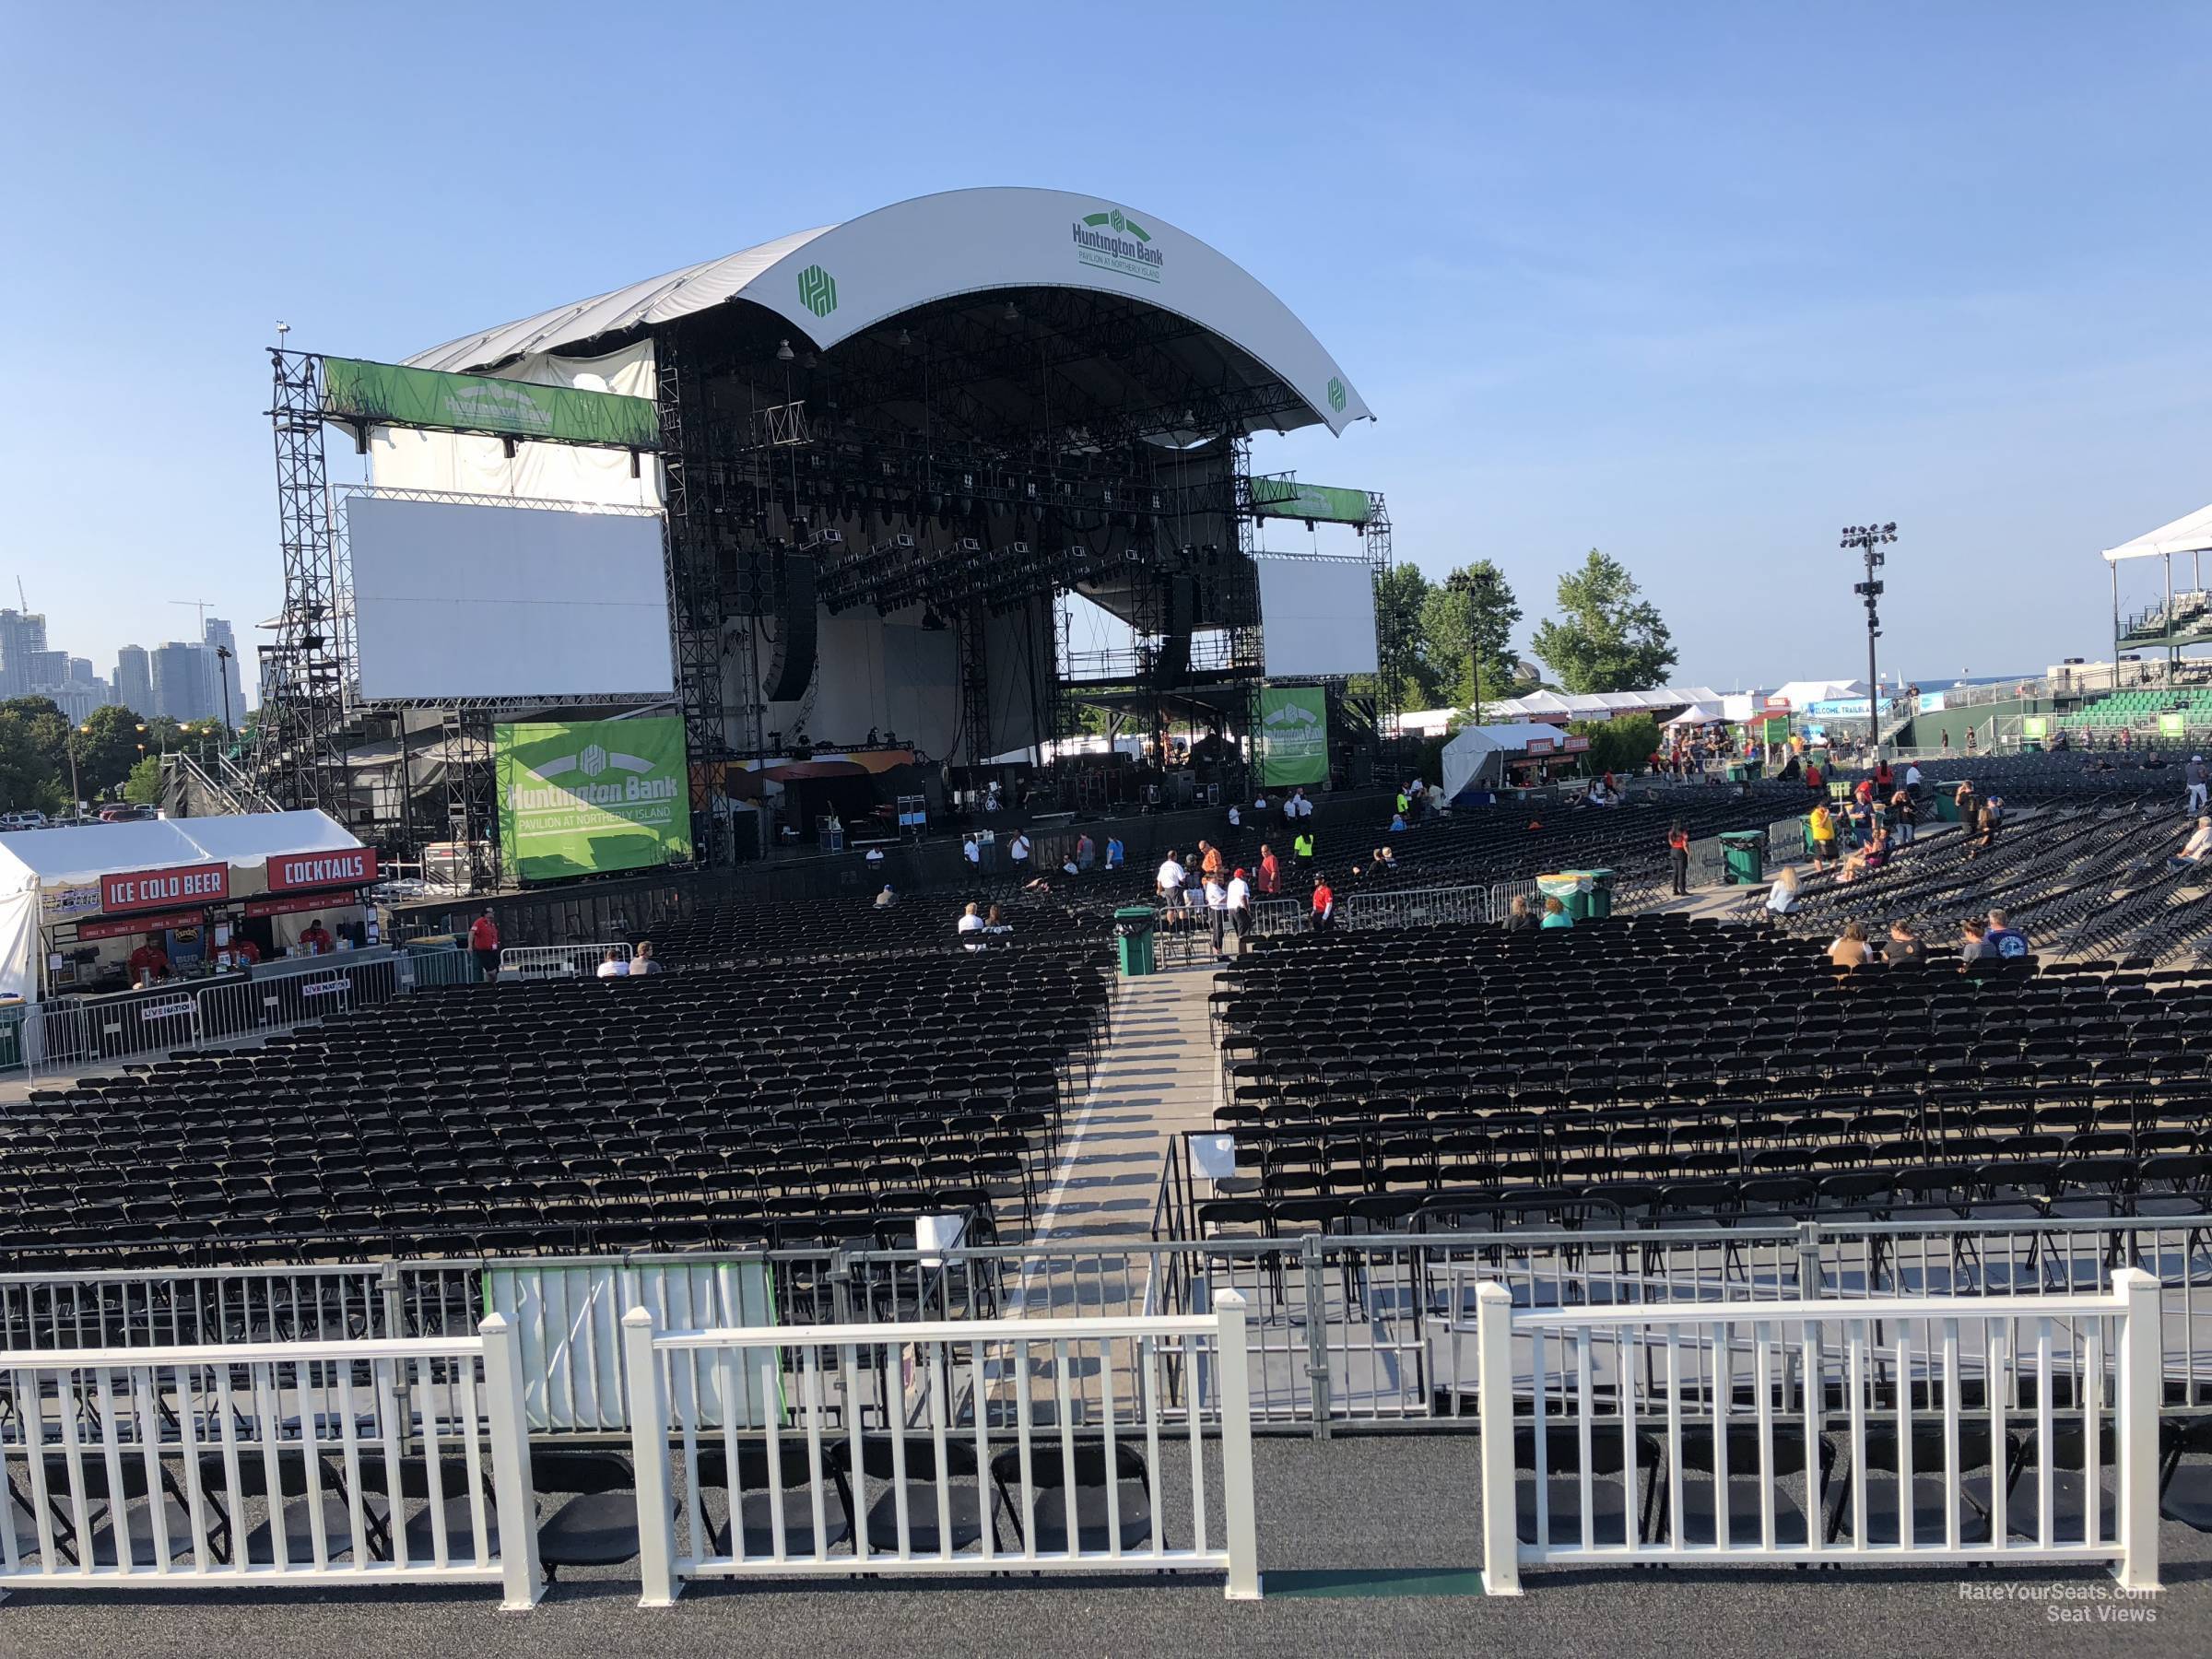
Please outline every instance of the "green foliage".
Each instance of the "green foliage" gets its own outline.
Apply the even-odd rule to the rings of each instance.
[[[1571,733],[1587,737],[1591,745],[1585,756],[1593,774],[1610,771],[1622,775],[1631,774],[1649,763],[1650,757],[1661,747],[1660,728],[1653,716],[1637,715],[1601,722],[1577,722],[1570,724]]]
[[[1582,566],[1560,578],[1557,588],[1560,620],[1547,619],[1536,629],[1532,641],[1535,654],[1558,674],[1561,684],[1569,692],[1586,693],[1644,689],[1659,686],[1677,660],[1669,631],[1653,605],[1639,597],[1640,588],[1619,562],[1593,547]]]
[[[1495,562],[1483,559],[1456,569],[1430,588],[1421,614],[1421,632],[1431,668],[1445,700],[1455,708],[1474,702],[1476,664],[1480,665],[1482,698],[1486,704],[1511,696],[1515,673],[1511,637],[1523,614],[1512,590]]]
[[[127,802],[139,805],[159,805],[163,794],[160,758],[159,754],[147,754],[132,768],[124,785],[124,797]]]
[[[58,812],[65,809],[65,776],[58,777],[41,747],[38,726],[41,717],[9,707],[0,709],[0,809]]]
[[[1374,676],[1352,676],[1347,688],[1354,695],[1385,698],[1394,690],[1395,705],[1402,710],[1432,708],[1439,694],[1436,674],[1430,661],[1422,628],[1422,611],[1433,589],[1418,565],[1394,564],[1375,583],[1376,624],[1381,672]]]

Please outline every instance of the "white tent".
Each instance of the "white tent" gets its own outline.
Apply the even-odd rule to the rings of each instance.
[[[217,862],[236,868],[259,869],[273,856],[355,849],[363,844],[320,810],[64,827],[0,836],[0,993],[38,999],[38,957],[43,900],[61,889],[94,887],[107,875]]]
[[[2212,550],[2212,504],[2103,552],[2102,556],[2109,563],[2136,558],[2207,552]]]
[[[1866,682],[1855,679],[1808,679],[1791,681],[1779,688],[1772,695],[1776,700],[1786,701],[1793,712],[1801,712],[1815,703],[1865,698],[1868,694]]]
[[[1723,721],[1727,718],[1723,709],[1715,703],[1693,703],[1666,724],[1667,727],[1688,726],[1701,726]]]
[[[1558,726],[1531,723],[1520,723],[1465,727],[1453,736],[1441,752],[1441,784],[1447,800],[1453,798],[1468,788],[1479,786],[1502,771],[1502,761],[1492,759],[1524,752],[1532,740],[1556,746],[1562,736]]]

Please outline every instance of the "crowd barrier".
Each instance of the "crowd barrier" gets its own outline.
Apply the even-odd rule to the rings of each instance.
[[[1853,1306],[1798,1300],[1749,1305],[1556,1309],[1519,1307],[1508,1284],[1488,1280],[1476,1288],[1485,1589],[1491,1594],[1518,1593],[1522,1566],[1754,1561],[1841,1564],[2112,1562],[2124,1591],[2158,1588],[2159,1291],[2148,1274],[2122,1268],[2104,1295],[1911,1299]]]
[[[31,1077],[80,1070],[143,1056],[254,1039],[352,1009],[383,1005],[414,982],[406,959],[382,952],[357,958],[347,954],[262,964],[248,973],[181,983],[140,994],[63,1000],[27,1009],[20,1033],[22,1064]]]
[[[593,977],[609,951],[615,952],[617,959],[626,963],[632,959],[632,947],[621,940],[606,940],[602,942],[567,945],[505,947],[500,952],[499,968],[500,977],[526,980]]]

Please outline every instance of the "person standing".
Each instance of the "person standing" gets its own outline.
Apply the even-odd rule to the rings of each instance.
[[[148,933],[138,948],[132,952],[128,959],[128,971],[134,986],[144,987],[169,976],[171,965],[161,935]]]
[[[1107,844],[1105,867],[1110,870],[1118,870],[1124,867],[1125,851],[1124,845],[1117,834],[1110,834]]]
[[[1918,814],[1917,805],[1909,791],[1900,788],[1892,796],[1889,803],[1888,821],[1891,829],[1896,845],[1900,848],[1912,845],[1914,837]]]
[[[1087,872],[1091,868],[1095,855],[1095,844],[1087,832],[1079,832],[1076,847],[1075,861],[1077,871]]]
[[[1241,841],[1241,832],[1242,825],[1241,808],[1233,801],[1228,808],[1227,818],[1230,838],[1232,843]]]
[[[1206,875],[1203,886],[1203,896],[1214,952],[1218,959],[1226,959],[1226,934],[1228,920],[1228,900],[1227,883],[1218,869]]]
[[[1162,910],[1172,912],[1182,907],[1186,872],[1171,848],[1156,875],[1156,891]]]
[[[469,947],[481,977],[486,980],[496,979],[499,970],[500,945],[500,933],[490,908],[487,906],[470,925],[468,931]]]
[[[1245,868],[1238,867],[1233,872],[1226,888],[1226,900],[1230,924],[1236,936],[1238,953],[1241,953],[1243,941],[1249,926],[1251,912],[1251,888]]]
[[[313,917],[298,940],[305,954],[317,956],[331,954],[335,947],[334,939],[320,917]]]
[[[1325,877],[1322,876],[1316,880],[1312,898],[1312,924],[1313,931],[1318,934],[1332,931],[1334,921],[1334,894]]]
[[[1220,849],[1205,841],[1200,841],[1199,847],[1201,854],[1200,866],[1201,875],[1210,877],[1220,877],[1225,872],[1225,862]]]
[[[1684,825],[1678,819],[1670,829],[1667,839],[1673,896],[1686,896],[1688,864],[1689,837]]]
[[[968,867],[971,886],[981,886],[982,848],[979,837],[971,833],[965,837],[962,848],[962,856]]]
[[[1009,849],[1009,855],[1017,880],[1029,863],[1031,853],[1031,845],[1026,831],[1018,830]]]
[[[1278,863],[1270,847],[1263,842],[1257,877],[1258,890],[1263,897],[1273,898],[1279,896],[1281,888],[1281,880]]]
[[[1837,853],[1837,829],[1831,811],[1824,801],[1814,806],[1807,819],[1813,858],[1817,865],[1827,865],[1835,860]]]
[[[1310,865],[1314,856],[1315,849],[1314,839],[1311,831],[1301,828],[1294,837],[1293,845],[1294,859],[1301,865]]]
[[[2207,783],[2212,781],[2212,771],[2208,771],[2204,757],[2198,754],[2193,756],[2184,768],[2184,779],[2187,789],[2185,811],[2202,814],[2207,806]]]

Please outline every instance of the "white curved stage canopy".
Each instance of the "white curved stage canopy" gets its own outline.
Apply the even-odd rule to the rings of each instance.
[[[1007,288],[1065,288],[1137,300],[1182,316],[1244,352],[1304,399],[1312,419],[1284,421],[1286,426],[1324,423],[1335,433],[1372,414],[1340,367],[1287,306],[1233,261],[1157,216],[1100,197],[1025,187],[952,191],[895,204],[845,223],[802,232],[447,343],[406,359],[413,366],[455,371],[494,371],[515,361],[670,322],[730,301],[747,300],[782,316],[800,337],[825,350],[873,325],[937,300]]]

